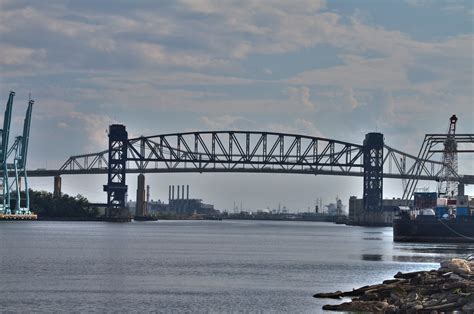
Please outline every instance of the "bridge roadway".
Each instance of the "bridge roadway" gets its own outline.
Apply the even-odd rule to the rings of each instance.
[[[268,169],[262,168],[258,169],[248,168],[234,168],[231,172],[240,173],[261,173],[284,174],[298,174],[321,175],[350,176],[359,177],[363,177],[363,172],[351,172],[320,170],[316,172],[312,170],[296,169]],[[109,170],[105,167],[100,169],[91,169],[81,170],[77,169],[73,170],[62,169],[64,170],[42,169],[30,170],[27,172],[29,177],[52,177],[64,175],[82,175],[101,174],[106,175]],[[220,173],[229,172],[229,169],[217,168],[206,168],[202,169],[194,168],[148,168],[144,169],[127,169],[126,173],[130,174],[151,173]],[[392,173],[384,173],[383,177],[389,179],[417,179],[427,181],[435,181],[439,180],[439,176],[434,176],[422,175],[418,176],[406,174]],[[462,175],[461,178],[463,183],[469,185],[474,183],[474,175]],[[14,177],[14,171],[8,174]]]

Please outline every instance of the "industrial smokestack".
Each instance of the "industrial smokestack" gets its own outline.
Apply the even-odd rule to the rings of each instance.
[[[177,198],[179,201],[180,197],[180,187],[181,186],[177,185]]]
[[[187,200],[189,200],[189,185],[187,185]]]
[[[172,198],[170,199],[174,200],[175,196],[175,187],[173,184],[172,189]]]
[[[169,185],[169,197],[168,199],[170,202],[171,198],[171,185]]]
[[[184,196],[185,192],[184,194],[185,190],[185,186],[183,184],[182,186],[182,199],[185,199],[185,194]]]

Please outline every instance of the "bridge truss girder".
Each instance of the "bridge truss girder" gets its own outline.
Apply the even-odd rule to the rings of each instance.
[[[363,177],[363,145],[354,144],[321,138],[290,134],[255,132],[224,131],[220,132],[204,132],[182,133],[135,138],[127,140],[127,154],[126,173],[201,172],[237,172],[260,173],[288,173],[356,176]],[[441,174],[442,162],[429,159],[422,159],[384,144],[383,159],[383,177],[406,180],[438,180]],[[108,149],[97,153],[72,156],[57,170],[31,170],[29,176],[49,176],[65,174],[92,174],[107,173],[108,165]]]
[[[206,170],[211,168],[232,171],[239,169],[266,170],[285,170],[290,171],[305,170],[315,173],[322,171],[336,171],[344,173],[361,172],[362,162],[362,146],[328,139],[289,134],[233,131],[205,132],[183,133],[143,137],[128,140],[127,169],[137,169],[146,172],[153,169],[191,169]],[[108,167],[108,162],[106,157],[108,150],[97,153],[70,157],[59,170],[60,173],[73,170],[86,171],[95,170]]]

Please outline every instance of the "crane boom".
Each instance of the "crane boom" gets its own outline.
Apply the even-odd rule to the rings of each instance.
[[[11,91],[9,95],[9,98],[6,107],[4,116],[4,120],[2,132],[2,141],[0,147],[1,151],[0,156],[0,161],[3,165],[4,164],[6,163],[7,157],[9,138],[12,114],[13,103],[13,99],[15,95],[15,92]]]
[[[18,166],[21,170],[22,168],[26,169],[26,163],[28,148],[29,141],[29,137],[31,121],[32,109],[34,102],[34,100],[30,100],[28,104],[28,106],[24,122],[23,132],[21,144],[21,151],[18,160]]]
[[[0,158],[0,165],[3,172],[3,177],[1,177],[2,202],[0,206],[1,206],[0,213],[10,213],[10,195],[8,179],[8,163],[7,165],[9,137],[11,123],[13,103],[13,99],[16,94],[12,91],[11,91],[8,99],[5,111],[4,118],[3,128],[1,131]]]

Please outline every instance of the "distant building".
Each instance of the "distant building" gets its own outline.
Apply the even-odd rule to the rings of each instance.
[[[380,225],[391,226],[394,219],[395,215],[397,215],[401,206],[405,206],[405,202],[401,198],[385,199],[382,202],[382,211],[378,213],[368,212],[365,211],[363,205],[363,199],[358,198],[355,196],[351,196],[349,200],[349,220],[350,224],[357,225]]]
[[[201,214],[211,214],[216,212],[214,205],[210,204],[206,204],[200,199],[171,199],[169,205],[170,211],[178,213],[186,213],[190,214],[194,213]]]
[[[345,214],[344,210],[344,206],[339,198],[337,198],[336,201],[336,203],[331,203],[327,205],[326,204],[328,216],[329,215],[332,216],[338,216],[343,215]]]

